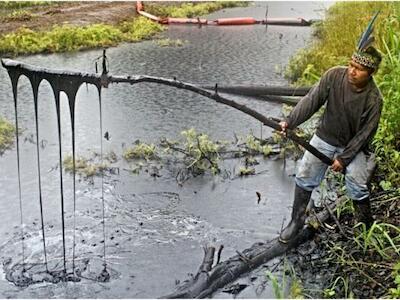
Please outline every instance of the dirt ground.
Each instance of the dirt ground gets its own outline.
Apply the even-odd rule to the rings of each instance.
[[[100,23],[115,24],[133,17],[137,16],[135,9],[136,1],[97,1],[75,2],[59,2],[46,6],[42,6],[27,8],[23,8],[22,10],[29,12],[32,17],[24,20],[24,18],[16,18],[13,20],[3,18],[5,14],[13,11],[3,12],[3,17],[0,17],[0,34],[6,34],[14,31],[21,27],[25,27],[36,30],[43,30],[51,27],[56,24],[59,25],[70,24],[83,26],[96,23]]]

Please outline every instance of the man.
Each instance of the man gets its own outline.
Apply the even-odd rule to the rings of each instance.
[[[381,55],[374,47],[370,46],[364,50],[359,50],[354,53],[347,67],[335,67],[327,71],[321,78],[319,82],[296,106],[287,118],[279,124],[284,135],[287,128],[293,129],[308,119],[326,103],[326,107],[317,130],[309,143],[333,160],[333,164],[329,167],[334,171],[344,173],[348,196],[353,200],[358,221],[364,222],[368,228],[373,221],[370,210],[368,183],[369,178],[372,172],[369,159],[367,155],[368,147],[378,127],[382,105],[382,96],[372,77],[377,70],[381,60]],[[313,190],[322,181],[328,166],[313,155],[306,151],[300,164],[295,180],[296,184],[291,223],[280,233],[280,241],[286,243],[298,234],[305,221],[305,211]]]

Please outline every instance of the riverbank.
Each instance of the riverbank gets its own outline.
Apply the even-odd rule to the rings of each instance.
[[[301,255],[291,258],[294,266],[307,289],[318,286],[317,290],[305,291],[314,298],[372,298],[387,297],[398,298],[400,294],[399,274],[400,222],[398,213],[400,194],[400,143],[400,112],[398,108],[400,89],[398,83],[400,79],[400,58],[399,54],[400,28],[400,4],[393,2],[364,2],[348,3],[335,3],[328,11],[326,20],[315,27],[313,44],[300,51],[292,58],[287,70],[287,77],[297,85],[314,84],[328,68],[338,65],[345,65],[354,50],[355,44],[373,14],[377,11],[381,11],[376,23],[374,32],[377,48],[383,53],[383,61],[375,79],[384,97],[384,104],[379,128],[373,143],[377,157],[378,167],[372,182],[372,192],[371,203],[376,223],[368,230],[352,223],[353,208],[351,201],[339,209],[337,216],[340,226],[336,225],[331,228],[321,228],[319,237],[305,246],[308,250]],[[353,12],[358,12],[358,18]]]
[[[148,39],[167,28],[137,15],[135,8],[136,2],[59,2],[53,3],[44,1],[39,3],[31,2],[22,2],[25,4],[0,3],[0,21],[2,25],[0,31],[0,55],[7,56],[13,56],[29,54],[74,51],[94,48],[115,46],[123,42],[135,42]],[[183,17],[188,17],[206,14],[227,7],[244,6],[244,2],[227,1],[222,3],[216,2],[195,3],[151,2],[146,3],[146,10],[157,14]]]

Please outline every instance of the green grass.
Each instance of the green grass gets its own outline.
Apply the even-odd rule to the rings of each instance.
[[[0,55],[11,55],[13,56],[40,53],[45,53],[75,51],[93,48],[115,46],[122,42],[136,42],[150,38],[154,35],[166,29],[166,27],[149,20],[143,17],[136,18],[117,25],[95,24],[83,27],[68,25],[57,25],[46,31],[34,31],[27,28],[21,28],[14,32],[0,36]],[[169,6],[158,4],[152,4],[146,5],[146,10],[150,9],[152,13],[177,17],[190,17],[209,13],[227,7],[242,6],[247,4],[244,2],[228,1],[224,2],[188,3]],[[2,3],[3,8],[20,8],[35,4],[26,2],[26,4],[15,4],[18,2]],[[9,18],[32,18],[33,15],[21,12],[15,12],[13,16],[9,16]],[[42,5],[49,5],[46,1]]]
[[[123,156],[126,160],[139,159],[144,159],[148,160],[156,157],[156,148],[153,144],[149,144],[138,142],[136,145],[131,148],[126,149],[123,154]]]
[[[205,15],[217,10],[231,7],[246,6],[250,3],[249,2],[243,1],[219,1],[215,2],[186,3],[176,6],[170,6],[155,4],[145,4],[145,11],[150,13],[159,17],[169,17],[182,18],[186,17],[190,18]]]
[[[75,171],[77,175],[87,178],[95,176],[100,175],[102,171],[108,168],[108,165],[104,163],[103,164],[90,162],[89,159],[82,157],[76,157],[75,160]],[[72,155],[68,155],[64,158],[63,162],[63,166],[65,171],[71,173],[72,173],[74,169],[73,166],[73,159]]]
[[[14,11],[5,15],[5,16],[0,17],[0,22],[20,21],[28,21],[34,19],[36,16],[30,12],[25,10],[18,10]]]
[[[0,1],[0,9],[4,9],[3,10],[7,9],[9,10],[14,9],[18,9],[34,7],[45,6],[53,5],[58,3],[60,2],[52,1]]]
[[[0,39],[0,53],[14,55],[55,52],[61,52],[81,50],[90,48],[114,46],[121,42],[133,42],[145,39],[162,30],[162,26],[142,17],[140,17],[130,22],[125,22],[118,27],[102,24],[98,24],[82,27],[78,27],[69,25],[55,26],[49,31],[41,32],[34,31],[27,28],[21,28],[16,32],[4,35]]]

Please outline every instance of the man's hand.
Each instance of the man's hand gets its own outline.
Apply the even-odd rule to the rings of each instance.
[[[342,164],[341,164],[339,160],[335,159],[331,166],[332,170],[336,172],[342,172],[344,168]]]
[[[280,121],[282,122],[279,122],[279,124],[281,127],[281,131],[279,133],[284,136],[286,136],[287,132],[286,131],[288,127],[288,123],[284,121]]]

